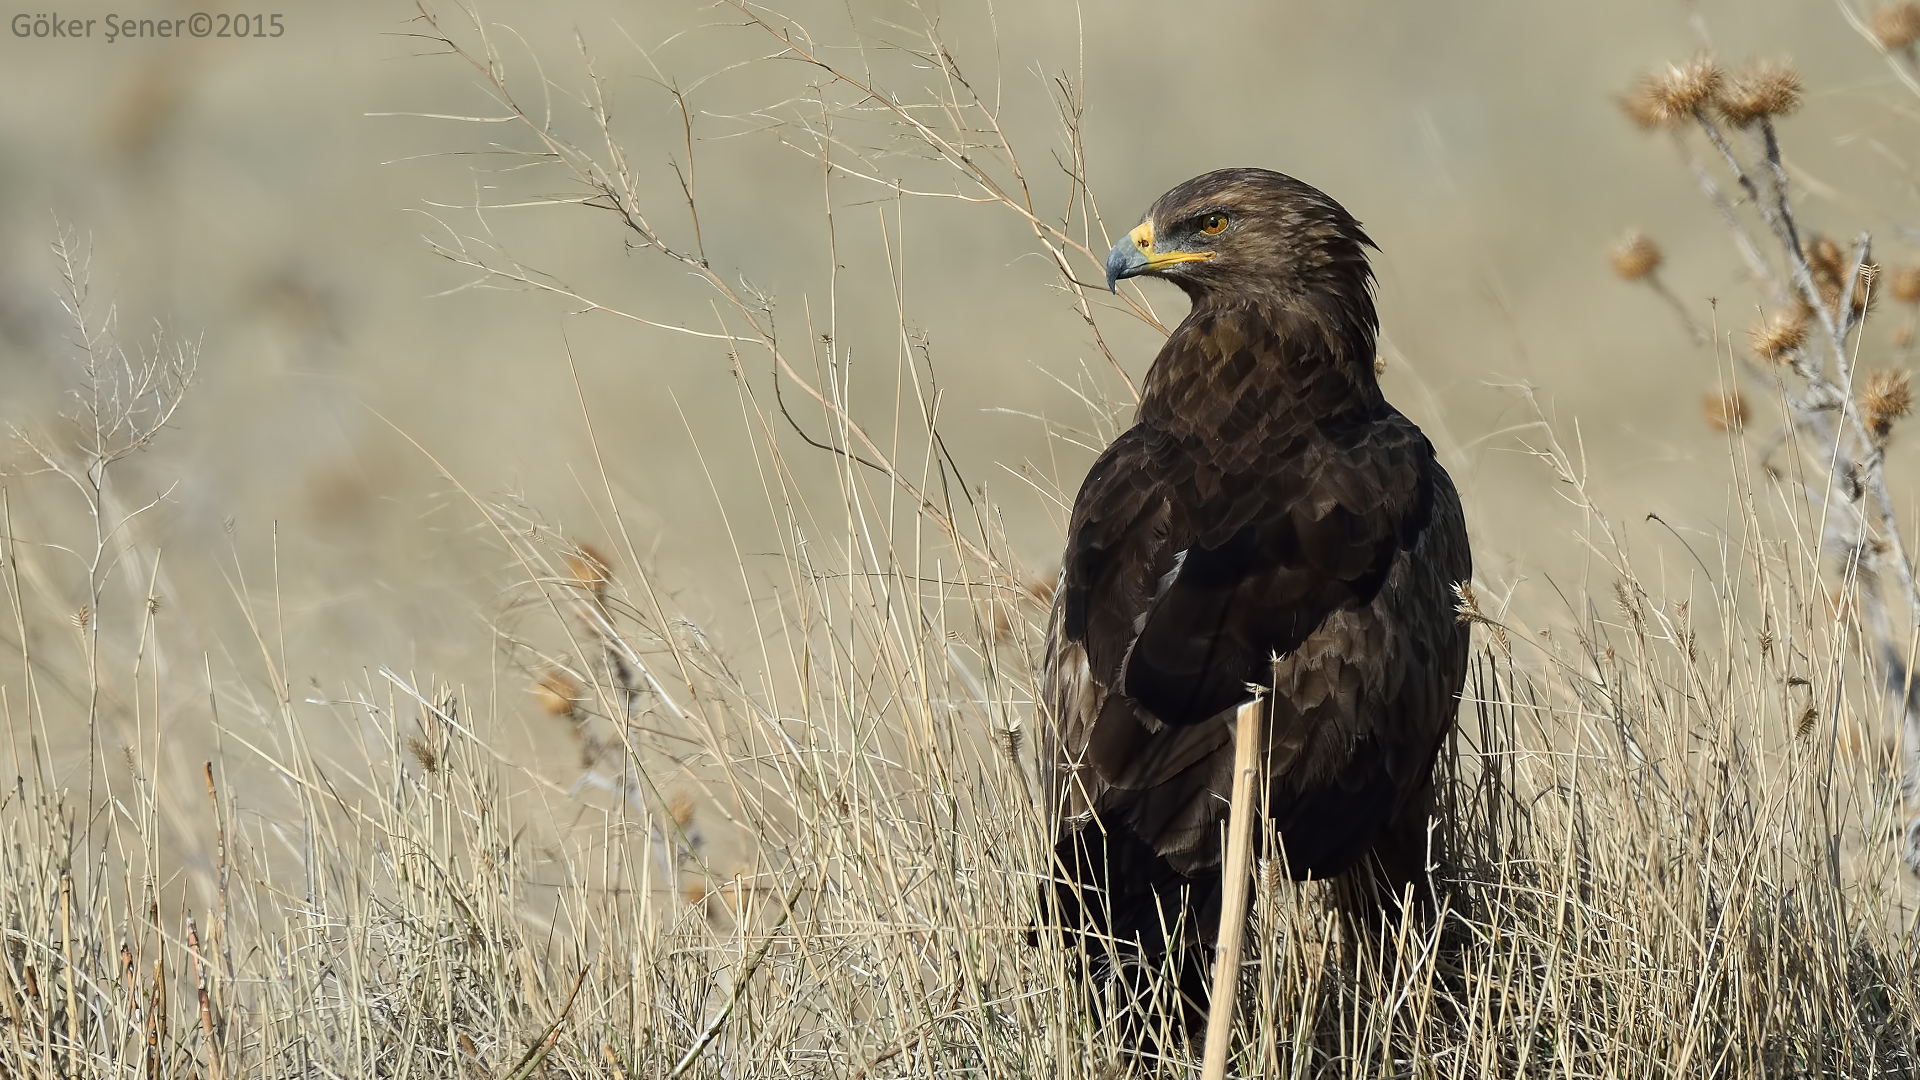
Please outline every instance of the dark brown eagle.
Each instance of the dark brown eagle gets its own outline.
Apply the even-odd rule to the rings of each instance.
[[[1193,304],[1148,371],[1136,422],[1097,458],[1074,503],[1047,645],[1042,694],[1049,714],[1042,760],[1057,831],[1052,913],[1066,934],[1086,933],[1152,964],[1174,947],[1203,957],[1219,922],[1219,867],[1233,760],[1232,718],[1254,684],[1273,688],[1264,729],[1265,808],[1294,879],[1347,876],[1347,903],[1359,909],[1391,904],[1408,884],[1424,894],[1434,761],[1453,723],[1467,659],[1468,630],[1455,619],[1456,588],[1472,571],[1458,494],[1423,433],[1384,398],[1374,371],[1377,322],[1365,234],[1356,220],[1322,191],[1271,170],[1237,169],[1205,174],[1168,191],[1106,261],[1109,283],[1148,274],[1179,284]],[[1204,986],[1203,973],[1180,978],[1188,992]]]

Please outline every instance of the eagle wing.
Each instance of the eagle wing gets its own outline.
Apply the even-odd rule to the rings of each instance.
[[[1180,438],[1143,423],[1125,433],[1097,460],[1075,503],[1050,632],[1044,685],[1052,710],[1049,792],[1069,826],[1115,817],[1186,873],[1217,857],[1208,838],[1230,783],[1230,711],[1249,697],[1248,683],[1280,686],[1268,726],[1268,767],[1275,819],[1351,819],[1325,835],[1328,858],[1288,838],[1295,866],[1353,857],[1337,833],[1369,840],[1432,758],[1450,703],[1404,700],[1435,697],[1423,687],[1457,684],[1465,649],[1443,601],[1448,586],[1464,578],[1465,538],[1457,499],[1419,429],[1391,410],[1386,417],[1331,437],[1310,417],[1284,418],[1238,440]],[[1422,672],[1414,639],[1444,635],[1432,648],[1448,655]],[[1438,611],[1401,613],[1402,593],[1420,593]]]

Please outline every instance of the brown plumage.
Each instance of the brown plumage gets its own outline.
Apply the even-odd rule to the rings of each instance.
[[[1294,878],[1347,876],[1347,906],[1369,910],[1424,882],[1434,760],[1453,722],[1467,658],[1467,629],[1454,618],[1455,585],[1471,577],[1470,554],[1458,495],[1424,435],[1382,396],[1374,371],[1376,322],[1366,236],[1350,214],[1322,192],[1280,173],[1243,168],[1204,175],[1168,191],[1108,259],[1109,281],[1149,273],[1178,283],[1193,303],[1148,372],[1136,422],[1098,457],[1074,502],[1044,669],[1046,787],[1057,825],[1053,915],[1066,933],[1125,943],[1105,959],[1158,962],[1169,950],[1211,943],[1218,919],[1221,837],[1231,783],[1233,713],[1254,683],[1275,687],[1265,727],[1266,807]],[[1204,985],[1204,948],[1188,949],[1181,982],[1190,992]]]

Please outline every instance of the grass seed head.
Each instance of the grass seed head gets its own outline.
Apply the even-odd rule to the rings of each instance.
[[[1920,265],[1902,265],[1892,268],[1888,275],[1887,289],[1896,301],[1909,304],[1920,303]]]
[[[1905,50],[1920,38],[1920,3],[1902,2],[1878,5],[1869,14],[1869,24],[1872,34],[1882,47],[1889,51]]]
[[[1620,240],[1611,251],[1609,256],[1613,269],[1620,278],[1630,282],[1642,280],[1656,271],[1663,261],[1663,254],[1657,243],[1637,230],[1633,230]]]
[[[1723,393],[1706,394],[1702,404],[1703,417],[1708,426],[1716,431],[1737,433],[1744,429],[1747,419],[1747,409],[1743,397],[1736,391],[1730,390]]]
[[[1893,421],[1907,416],[1912,411],[1913,401],[1910,373],[1903,369],[1886,369],[1874,373],[1868,378],[1860,397],[1860,408],[1867,427],[1878,438],[1884,439],[1890,431]]]
[[[1794,351],[1800,348],[1806,340],[1809,313],[1803,308],[1798,307],[1785,311],[1780,311],[1749,329],[1749,342],[1755,354],[1770,361],[1782,362]]]
[[[437,771],[439,764],[438,756],[430,745],[418,735],[408,737],[406,744],[407,748],[425,772],[431,774]]]
[[[1762,118],[1785,115],[1796,110],[1801,100],[1802,86],[1797,72],[1787,64],[1762,60],[1749,65],[1725,80],[1716,100],[1720,112],[1732,123],[1738,126],[1746,126]]]

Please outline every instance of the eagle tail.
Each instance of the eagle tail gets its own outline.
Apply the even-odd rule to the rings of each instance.
[[[1095,824],[1065,832],[1055,847],[1057,878],[1045,888],[1041,903],[1070,953],[1085,960],[1078,971],[1092,990],[1095,979],[1114,979],[1122,1000],[1137,1003],[1117,1019],[1131,1044],[1148,1047],[1158,1040],[1149,1028],[1161,1015],[1174,1017],[1176,1037],[1194,1038],[1203,1031],[1210,988],[1210,959],[1220,917],[1221,893],[1218,872],[1189,877],[1174,869],[1168,860],[1124,826],[1107,831]],[[1164,1000],[1169,993],[1178,995],[1177,1003]]]

